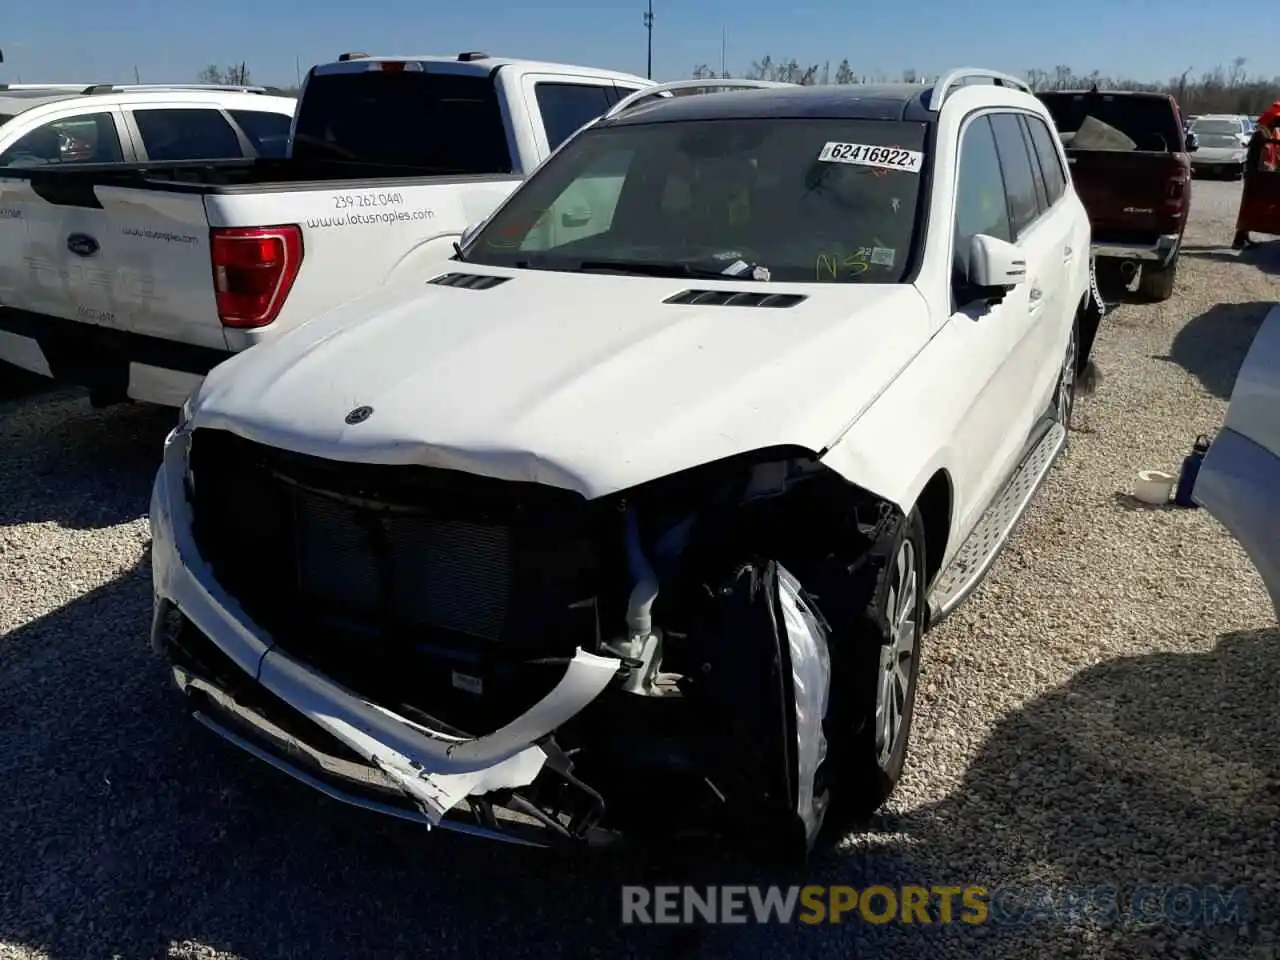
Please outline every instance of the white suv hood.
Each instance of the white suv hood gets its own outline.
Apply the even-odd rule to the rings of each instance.
[[[191,427],[220,427],[273,446],[345,461],[424,464],[575,489],[590,499],[720,458],[776,445],[795,445],[817,452],[835,440],[928,341],[928,310],[912,285],[784,285],[496,270],[449,262],[443,269],[513,277],[488,291],[416,283],[387,289],[348,304],[233,358],[212,371],[195,399]],[[786,308],[664,304],[662,300],[689,288],[806,294],[805,302]],[[363,423],[347,425],[347,414],[363,405],[374,411]]]

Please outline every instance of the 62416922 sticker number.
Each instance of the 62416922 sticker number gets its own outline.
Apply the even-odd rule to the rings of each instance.
[[[842,163],[919,173],[923,165],[923,156],[921,152],[894,147],[838,142],[827,142],[821,150],[818,158],[820,162]]]

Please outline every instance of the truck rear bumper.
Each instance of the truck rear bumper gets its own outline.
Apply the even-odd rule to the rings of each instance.
[[[1180,234],[1166,234],[1158,236],[1153,242],[1094,242],[1091,246],[1091,252],[1097,258],[1128,260],[1152,263],[1166,264],[1173,259],[1178,249],[1180,241]]]
[[[83,386],[120,400],[127,399],[179,407],[212,368],[233,355],[229,351],[173,342],[158,338],[0,306],[0,359],[26,370],[60,381]]]

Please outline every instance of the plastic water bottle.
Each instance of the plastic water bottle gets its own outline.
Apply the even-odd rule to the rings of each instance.
[[[1202,462],[1211,445],[1208,437],[1200,434],[1195,441],[1191,452],[1183,461],[1174,499],[1175,504],[1181,507],[1194,508],[1198,506],[1192,498],[1195,485]]]

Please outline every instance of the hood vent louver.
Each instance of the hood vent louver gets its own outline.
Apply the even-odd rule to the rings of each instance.
[[[429,284],[462,288],[474,290],[488,290],[508,281],[510,277],[480,274],[458,273],[448,273],[428,281]]]
[[[781,308],[793,307],[806,299],[804,295],[790,294],[775,294],[741,291],[711,290],[694,290],[684,291],[666,299],[663,303],[685,305],[706,305]]]

